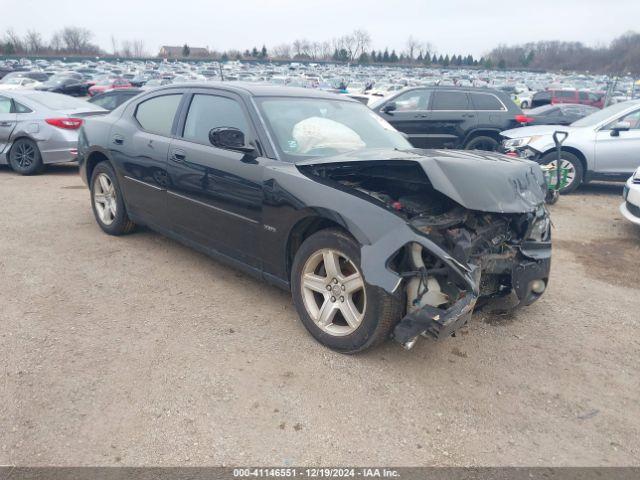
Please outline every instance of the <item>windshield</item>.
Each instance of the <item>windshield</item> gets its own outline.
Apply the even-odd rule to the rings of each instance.
[[[611,120],[618,114],[626,110],[630,107],[630,103],[624,102],[622,103],[614,104],[602,110],[600,110],[577,121],[571,124],[571,126],[578,127],[585,127],[594,126],[611,119]]]
[[[338,100],[303,98],[265,98],[258,102],[268,127],[274,136],[279,150],[288,160],[293,162],[316,157],[325,157],[358,150],[372,148],[411,149],[411,145],[405,138],[383,119],[362,104]]]

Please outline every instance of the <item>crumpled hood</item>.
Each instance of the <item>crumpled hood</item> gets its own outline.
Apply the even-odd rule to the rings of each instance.
[[[546,185],[543,174],[537,163],[490,152],[446,150],[425,150],[417,149],[402,151],[383,149],[365,149],[340,155],[308,160],[296,164],[301,165],[339,164],[343,163],[381,161],[414,161],[422,166],[434,189],[447,196],[469,210],[497,213],[522,213],[534,211],[545,201]]]

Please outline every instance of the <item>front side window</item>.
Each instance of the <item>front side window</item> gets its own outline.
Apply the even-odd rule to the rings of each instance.
[[[419,111],[428,109],[430,94],[432,93],[428,90],[413,90],[399,95],[394,100],[397,112],[408,111]]]
[[[246,135],[248,134],[248,123],[241,106],[237,101],[226,97],[203,94],[194,94],[186,120],[183,136],[185,139],[208,145],[210,144],[209,137],[209,133],[212,129],[220,127],[233,127],[239,129]]]
[[[505,110],[505,108],[501,101],[498,98],[491,94],[479,93],[471,93],[472,102],[473,102],[475,109],[482,111],[496,111]]]
[[[269,130],[276,141],[277,148],[287,161],[294,162],[312,158],[323,157],[367,149],[408,149],[413,148],[410,143],[386,121],[361,103],[340,100],[317,98],[303,98],[272,97],[259,99],[258,105]]]
[[[640,130],[640,110],[637,110],[626,115],[613,122],[605,127],[606,130],[610,130],[617,124],[621,122],[625,122],[630,124],[630,130]]]
[[[464,92],[456,92],[452,91],[448,92],[444,91],[445,92],[435,91],[432,107],[432,110],[437,111],[457,111],[470,110],[469,100],[468,95]]]
[[[135,117],[143,129],[150,132],[165,136],[170,136],[174,120],[179,104],[181,100],[182,94],[170,94],[152,98],[141,103],[137,107]]]

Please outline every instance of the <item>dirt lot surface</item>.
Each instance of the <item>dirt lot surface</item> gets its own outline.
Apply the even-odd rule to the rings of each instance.
[[[121,239],[104,235],[93,220],[88,195],[74,168],[58,167],[31,179],[0,168],[0,464],[43,465],[342,465],[640,465],[640,230],[622,219],[617,209],[621,199],[621,185],[594,184],[554,205],[555,241],[552,282],[542,301],[507,318],[478,313],[462,334],[438,344],[424,339],[409,353],[393,342],[359,356],[338,355],[316,344],[299,323],[288,294],[263,284],[146,229]]]

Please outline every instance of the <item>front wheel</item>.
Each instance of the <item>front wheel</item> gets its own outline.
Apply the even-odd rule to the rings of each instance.
[[[349,234],[337,229],[327,229],[312,235],[301,246],[295,256],[291,277],[293,300],[297,311],[305,327],[318,342],[341,353],[355,353],[379,344],[389,337],[390,331],[400,318],[401,310],[400,302],[383,290],[367,283],[363,276],[360,264],[360,246]]]
[[[90,181],[92,207],[96,221],[102,230],[111,235],[122,235],[130,232],[134,229],[135,225],[129,218],[127,214],[122,195],[115,172],[109,163],[105,162],[101,162],[94,169]]]
[[[578,157],[572,153],[565,151],[561,151],[561,183],[560,194],[566,194],[571,193],[579,187],[583,181],[584,175],[584,169],[582,163]],[[557,153],[554,151],[548,153],[541,157],[540,162],[541,164],[553,166],[554,170],[557,168]],[[554,189],[557,182],[557,175],[552,172],[549,181],[549,187]]]

